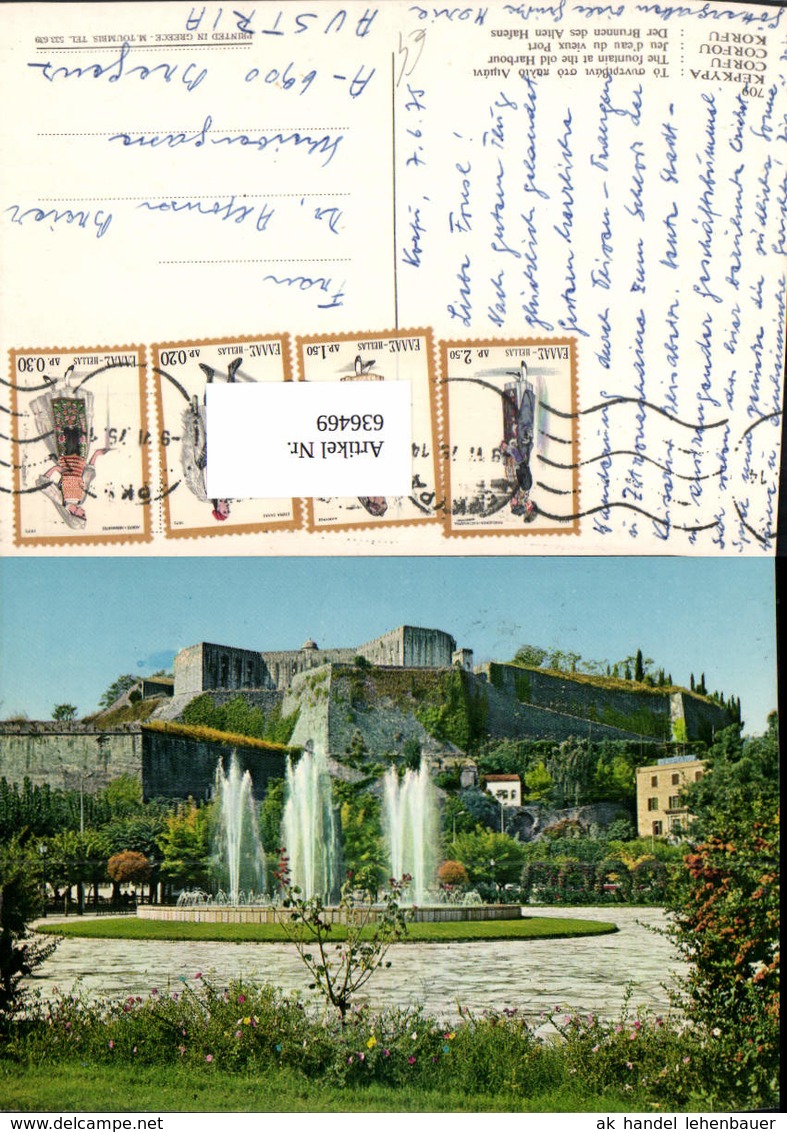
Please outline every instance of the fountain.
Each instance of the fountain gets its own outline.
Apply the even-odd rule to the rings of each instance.
[[[428,766],[423,760],[418,771],[406,770],[401,780],[395,767],[390,767],[383,779],[384,825],[391,875],[397,879],[409,874],[412,878],[407,896],[408,903],[423,904],[435,887],[438,836],[435,794]]]
[[[225,772],[223,762],[219,761],[216,771],[215,791],[219,814],[216,838],[216,854],[223,882],[228,881],[225,900],[231,904],[250,902],[247,893],[266,891],[266,861],[259,835],[252,781],[249,771],[242,772],[235,754],[230,759],[229,771]]]
[[[220,761],[216,773],[216,798],[219,814],[215,852],[222,872],[220,891],[210,894],[198,889],[182,891],[175,906],[137,905],[137,916],[142,919],[196,922],[275,923],[280,918],[280,896],[267,896],[265,858],[259,836],[251,777],[248,771],[242,773],[234,754],[227,773]],[[468,894],[459,905],[435,890],[438,836],[435,792],[427,764],[423,761],[418,771],[406,770],[401,780],[394,766],[383,777],[384,830],[388,847],[390,874],[398,879],[409,874],[412,878],[405,902],[419,906],[411,911],[414,921],[513,919],[520,916],[519,906],[490,906],[481,904],[477,893]],[[290,882],[305,898],[320,897],[326,905],[337,902],[343,873],[337,823],[333,811],[331,783],[326,756],[309,745],[297,763],[287,762],[286,799],[282,823],[282,839],[288,858]],[[323,914],[333,922],[342,922],[344,908],[326,906]]]
[[[288,859],[290,882],[306,898],[317,896],[327,902],[337,899],[341,883],[341,855],[332,799],[331,782],[324,752],[307,748],[296,765],[288,760],[286,782],[286,800],[282,824],[282,838]]]

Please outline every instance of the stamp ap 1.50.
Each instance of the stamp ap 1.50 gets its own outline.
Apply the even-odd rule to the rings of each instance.
[[[442,489],[445,502],[443,516],[445,533],[450,536],[578,533],[579,465],[576,393],[576,341],[571,339],[441,341],[442,374],[439,389]]]
[[[296,338],[301,380],[309,382],[384,382],[405,381],[410,383],[412,400],[412,473],[409,493],[402,495],[360,495],[353,497],[313,497],[307,503],[307,524],[310,531],[439,523],[438,474],[436,439],[434,354],[431,330],[415,329],[338,335],[330,338],[321,336]]]

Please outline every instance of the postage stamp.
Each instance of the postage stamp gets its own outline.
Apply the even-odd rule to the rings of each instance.
[[[300,375],[303,381],[409,381],[412,389],[412,477],[410,494],[401,496],[372,496],[340,498],[315,498],[307,500],[307,526],[309,531],[436,523],[440,522],[438,507],[438,469],[436,439],[435,365],[432,333],[428,328],[340,335],[329,338],[322,336],[296,337]]]
[[[13,467],[14,539],[17,546],[149,541],[151,534],[151,506],[154,502],[149,465],[149,442],[145,394],[145,349],[141,346],[10,349],[10,382],[11,458]]]
[[[206,387],[212,383],[280,382],[291,380],[289,336],[283,334],[271,336],[225,338],[160,343],[152,346],[153,372],[159,428],[159,453],[162,481],[162,524],[166,537],[173,538],[297,529],[302,524],[301,502],[292,498],[260,499],[208,499],[206,478],[208,453],[205,403]]]
[[[576,390],[576,340],[566,338],[453,341],[441,341],[441,380],[439,384],[440,440],[444,532],[450,536],[579,533],[579,465]]]

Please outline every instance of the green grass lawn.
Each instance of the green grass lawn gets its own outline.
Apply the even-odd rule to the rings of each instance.
[[[3,1112],[134,1112],[153,1115],[159,1112],[187,1111],[268,1112],[510,1112],[631,1111],[636,1108],[636,1096],[620,1091],[606,1091],[602,1095],[576,1085],[559,1084],[548,1090],[521,1097],[508,1091],[490,1092],[421,1090],[411,1087],[394,1088],[376,1084],[339,1087],[307,1078],[291,1070],[275,1070],[264,1073],[230,1073],[209,1065],[199,1072],[184,1066],[110,1066],[98,1064],[54,1064],[36,1065],[0,1062],[0,1091]]]
[[[125,916],[114,918],[109,916],[90,920],[75,919],[65,922],[38,924],[35,930],[49,934],[90,938],[141,939],[180,941],[254,942],[286,942],[288,938],[280,924],[257,924],[199,923],[146,920]],[[517,920],[444,923],[413,923],[408,926],[407,942],[428,942],[516,940],[577,937],[610,933],[618,930],[615,923],[580,919],[532,916]],[[332,929],[331,938],[339,942],[345,937],[344,929],[338,925]]]

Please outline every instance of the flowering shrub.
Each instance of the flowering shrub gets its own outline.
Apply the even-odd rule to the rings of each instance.
[[[685,867],[669,900],[673,916],[670,934],[682,955],[692,963],[677,1002],[695,1019],[717,1035],[733,1087],[759,1105],[771,1103],[777,1088],[780,1047],[779,1018],[780,962],[779,809],[772,814],[764,813],[748,827],[730,828],[726,837],[711,833],[685,857]]]
[[[407,929],[406,914],[398,902],[412,878],[408,874],[400,880],[391,877],[388,890],[383,893],[379,902],[368,892],[358,898],[353,891],[354,873],[348,871],[337,908],[346,933],[345,940],[331,944],[332,922],[320,896],[304,899],[299,888],[290,884],[286,852],[282,850],[282,857],[276,875],[285,894],[277,918],[314,980],[309,989],[318,989],[329,1004],[337,1009],[343,1026],[355,995],[381,967],[391,965],[384,959],[392,942],[405,938]]]
[[[14,1025],[7,1053],[21,1060],[52,1064],[72,1060],[87,1064],[187,1065],[194,1073],[228,1072],[257,1073],[280,1067],[332,1085],[355,1087],[371,1083],[461,1094],[491,1093],[524,1098],[566,1086],[601,1099],[631,1096],[639,1106],[654,1109],[706,1110],[747,1107],[753,1095],[729,1070],[729,1037],[723,1030],[642,1013],[632,1018],[625,1008],[616,1021],[557,1010],[539,1021],[526,1018],[516,1007],[474,1015],[464,1010],[459,1022],[448,1025],[415,1009],[392,1009],[377,1014],[365,1008],[351,1007],[343,1022],[334,1011],[323,1015],[276,988],[236,981],[221,989],[199,973],[181,980],[175,991],[153,988],[146,994],[90,1001],[77,994],[59,995],[49,1004],[40,1000]],[[552,1034],[536,1028],[541,1022],[551,1024]]]

